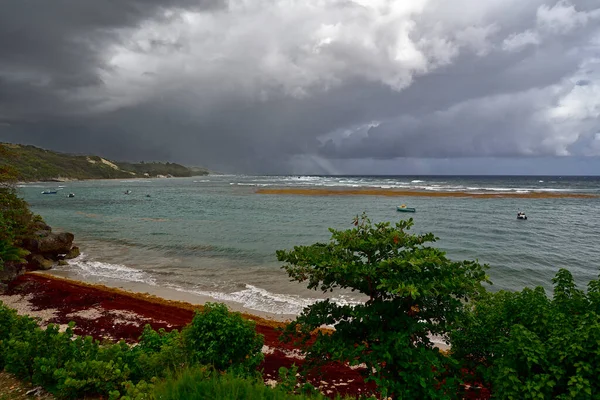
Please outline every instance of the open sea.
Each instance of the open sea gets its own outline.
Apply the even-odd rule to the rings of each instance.
[[[104,180],[56,183],[22,184],[19,190],[35,212],[40,214],[53,228],[73,232],[83,254],[66,266],[55,268],[56,272],[79,280],[116,286],[128,283],[143,284],[151,293],[153,287],[183,293],[189,296],[208,296],[216,300],[238,304],[246,309],[283,315],[298,314],[304,306],[324,296],[290,280],[275,257],[275,250],[326,241],[330,238],[329,228],[350,229],[353,217],[365,211],[374,222],[414,218],[414,233],[432,232],[440,238],[436,244],[454,259],[475,259],[488,264],[493,290],[518,290],[539,285],[551,289],[551,279],[560,267],[569,269],[581,285],[599,276],[600,261],[600,198],[488,198],[270,195],[255,193],[258,188],[369,188],[482,193],[520,193],[535,192],[600,194],[600,177],[557,177],[369,176],[270,176],[210,175],[205,177],[131,180]],[[332,295],[339,302],[361,301],[353,292],[339,292]],[[403,203],[418,210],[413,214],[396,212],[396,206]],[[527,212],[528,221],[519,221],[515,217],[519,210]],[[58,189],[58,195],[43,195],[41,191]],[[75,198],[66,198],[67,193],[75,193]]]

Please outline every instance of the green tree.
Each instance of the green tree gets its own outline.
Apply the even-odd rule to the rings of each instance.
[[[587,293],[577,287],[569,270],[561,269],[554,278],[554,295],[550,299],[542,287],[531,289],[527,288],[520,292],[506,292],[490,293],[474,303],[472,309],[451,337],[452,348],[456,357],[477,374],[477,378],[492,389],[492,393],[499,398],[538,399],[587,399],[600,397],[600,299],[600,284],[598,280],[589,282]]]
[[[463,313],[464,303],[484,290],[481,282],[487,281],[485,267],[474,261],[455,262],[448,259],[443,251],[427,245],[437,240],[432,233],[417,235],[406,232],[414,225],[412,220],[397,222],[394,227],[388,222],[374,224],[364,215],[353,220],[354,228],[342,231],[330,229],[332,236],[329,243],[318,243],[308,246],[297,246],[291,251],[277,250],[277,260],[288,263],[283,267],[294,281],[308,282],[308,288],[328,292],[338,289],[351,289],[366,295],[366,302],[356,305],[342,305],[328,300],[320,301],[306,308],[296,320],[287,326],[285,333],[288,339],[296,338],[305,345],[307,358],[312,364],[333,361],[347,362],[351,365],[365,364],[366,379],[375,381],[381,394],[398,398],[450,398],[455,396],[459,379],[455,378],[455,363],[453,359],[440,353],[430,338],[431,334],[446,336]],[[333,333],[318,331],[315,340],[311,340],[311,333],[323,325],[335,326]]]

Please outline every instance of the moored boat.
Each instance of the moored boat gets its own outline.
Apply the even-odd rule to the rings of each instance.
[[[416,210],[415,208],[407,207],[407,206],[403,204],[403,205],[397,207],[397,211],[404,212],[412,212],[412,213],[416,212]]]
[[[42,191],[42,194],[57,194],[57,191],[45,190],[46,191]]]

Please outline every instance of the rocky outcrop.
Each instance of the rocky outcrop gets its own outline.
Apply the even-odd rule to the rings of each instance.
[[[65,256],[65,259],[73,259],[77,257],[81,254],[80,251],[79,247],[75,246],[73,246],[70,250]]]
[[[24,248],[34,254],[53,255],[57,256],[67,254],[71,249],[73,244],[74,236],[73,234],[68,232],[54,233],[48,230],[40,230],[35,232],[34,237],[24,240]]]
[[[66,263],[65,259],[71,259],[80,255],[80,251],[78,247],[73,245],[74,235],[68,232],[62,232],[56,233],[52,231],[51,227],[42,221],[37,221],[34,226],[37,230],[32,236],[22,241],[21,247],[31,253],[26,257],[26,262],[21,264],[13,263],[7,263],[3,271],[0,271],[0,282],[9,282],[25,272],[25,271],[44,270],[48,270],[57,264],[62,265]]]
[[[0,269],[0,286],[5,282],[10,282],[20,275],[24,273],[26,269],[27,263],[20,263],[14,262],[8,261],[10,262],[5,262],[4,267]]]
[[[52,268],[54,264],[54,261],[45,258],[41,255],[39,254],[35,254],[30,257],[29,264],[33,269],[38,270],[48,270]]]

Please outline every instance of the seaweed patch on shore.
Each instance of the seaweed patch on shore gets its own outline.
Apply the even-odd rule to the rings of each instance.
[[[192,320],[195,310],[203,307],[183,302],[165,300],[148,294],[134,293],[98,285],[93,285],[35,273],[27,273],[14,280],[0,297],[1,301],[22,314],[27,314],[40,318],[40,325],[51,323],[65,326],[71,321],[77,323],[74,330],[77,335],[88,335],[100,340],[104,339],[123,340],[129,343],[135,343],[140,336],[145,325],[149,324],[156,330],[162,328],[168,331],[175,329],[180,330]],[[284,367],[290,369],[294,364],[301,369],[304,362],[302,352],[290,344],[279,342],[280,328],[285,325],[281,322],[269,320],[248,314],[242,314],[247,318],[253,319],[256,323],[256,330],[264,336],[263,352],[266,357],[258,369],[262,370],[265,382],[271,382],[277,379],[279,368]],[[311,372],[308,376],[311,383],[327,396],[342,395],[358,396],[374,391],[374,385],[365,383],[360,373],[360,369],[354,369],[344,365],[333,363]]]

